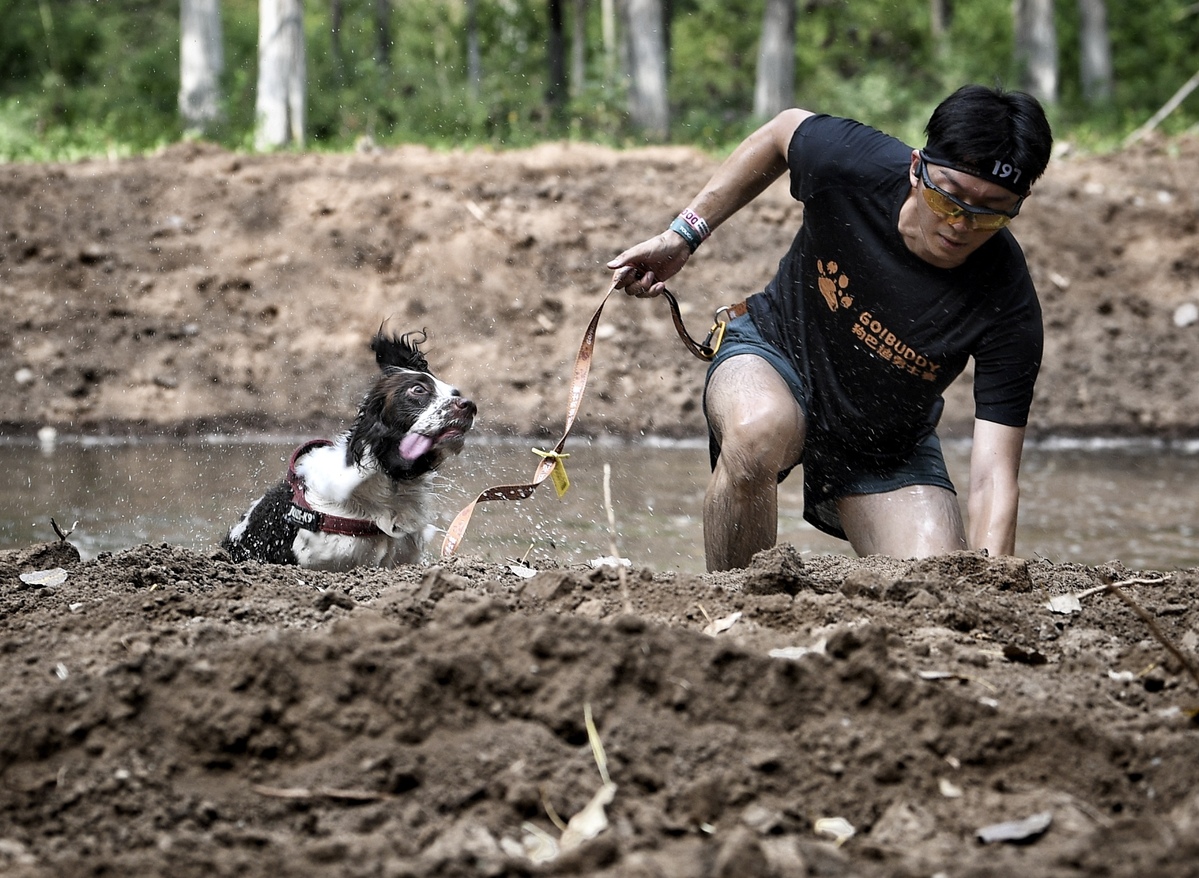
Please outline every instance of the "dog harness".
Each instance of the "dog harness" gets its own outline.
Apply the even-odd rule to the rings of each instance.
[[[287,514],[288,519],[303,529],[317,532],[358,537],[384,535],[383,531],[373,521],[330,515],[314,510],[306,500],[304,483],[296,471],[296,464],[299,458],[314,448],[332,446],[333,442],[327,439],[313,439],[299,446],[292,454],[288,467],[287,480],[292,492],[292,503]]]

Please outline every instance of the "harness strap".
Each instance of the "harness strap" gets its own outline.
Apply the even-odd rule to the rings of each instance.
[[[303,529],[317,532],[358,537],[383,535],[383,531],[372,521],[330,515],[314,510],[306,500],[304,482],[296,471],[296,462],[306,453],[316,448],[333,446],[333,442],[327,439],[314,439],[306,442],[293,451],[289,463],[287,475],[287,482],[292,492],[292,504],[287,513],[287,518]]]
[[[480,503],[496,500],[526,500],[551,473],[557,464],[579,410],[591,367],[598,324],[605,305],[617,288],[612,286],[594,313],[584,334],[574,367],[564,429],[561,436],[551,451],[544,453],[529,483],[497,486],[486,489],[458,513],[447,530],[440,553],[442,557],[448,557],[454,553],[464,536],[474,510]],[[696,342],[686,330],[677,299],[665,288],[662,294],[668,303],[675,328],[685,347],[701,360],[710,361],[718,350],[728,322],[746,312],[745,302],[723,307],[717,311],[716,321],[703,343]]]

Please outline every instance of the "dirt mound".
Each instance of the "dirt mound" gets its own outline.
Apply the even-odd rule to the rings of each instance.
[[[853,875],[1193,875],[1199,851],[1199,728],[1182,712],[1199,706],[1199,684],[1129,608],[1106,592],[1084,595],[1078,612],[1052,613],[1046,603],[1117,580],[1192,663],[1199,626],[1193,571],[1160,576],[959,554],[920,562],[797,556],[786,546],[761,554],[746,571],[710,577],[613,570],[546,569],[529,578],[466,558],[430,568],[329,574],[247,565],[167,547],[144,547],[86,562],[14,552],[1,555],[0,629],[6,733],[0,747],[0,859],[9,874],[344,875],[848,876]],[[594,836],[572,846],[556,824],[584,811],[604,785],[587,732],[589,710],[613,786]],[[1017,831],[1017,843],[979,841],[986,828],[1032,816],[1046,825]],[[60,582],[26,583],[15,574],[54,560]],[[842,824],[855,833],[839,845],[828,832]]]

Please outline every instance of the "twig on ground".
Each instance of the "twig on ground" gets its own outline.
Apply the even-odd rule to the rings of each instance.
[[[607,765],[606,754],[594,722],[590,703],[585,701],[584,710],[585,725],[593,755],[603,783],[607,785],[611,783]]]
[[[624,612],[632,614],[631,602],[628,591],[627,576],[624,564],[621,563],[617,545],[615,516],[611,498],[611,465],[605,462],[603,484],[605,509],[607,514],[610,546],[610,555],[617,566],[624,608]]]
[[[1186,670],[1199,687],[1199,670],[1190,660],[1169,638],[1162,630],[1152,615],[1123,590],[1122,586],[1134,583],[1137,580],[1128,580],[1118,583],[1110,583],[1103,588],[1111,591],[1145,623],[1153,635],[1170,654],[1174,656]]]
[[[382,801],[394,798],[393,794],[378,791],[339,789],[324,787],[302,788],[282,788],[259,785],[254,785],[250,788],[259,795],[276,798],[294,800],[300,800],[320,798],[328,798],[347,801],[362,802]]]
[[[549,819],[560,832],[564,832],[568,825],[557,812],[550,801],[544,784],[540,784],[539,791],[542,805]]]
[[[1155,579],[1139,578],[1132,578],[1115,583],[1115,586],[1120,587],[1137,584],[1150,585],[1162,584],[1169,581],[1169,577],[1160,577]],[[1073,596],[1080,599],[1107,591],[1112,587],[1111,584],[1104,584],[1077,593]]]

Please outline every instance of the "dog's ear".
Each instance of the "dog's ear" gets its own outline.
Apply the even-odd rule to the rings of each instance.
[[[427,334],[424,330],[404,334],[398,337],[385,334],[381,326],[380,330],[371,341],[371,348],[375,353],[377,363],[380,369],[386,372],[388,368],[399,368],[425,372],[430,371],[426,357],[419,351],[419,345],[427,341]]]
[[[346,450],[346,464],[361,465],[365,452],[377,441],[387,437],[388,428],[383,418],[383,413],[389,397],[376,385],[368,392],[361,405],[349,433],[350,440]]]

